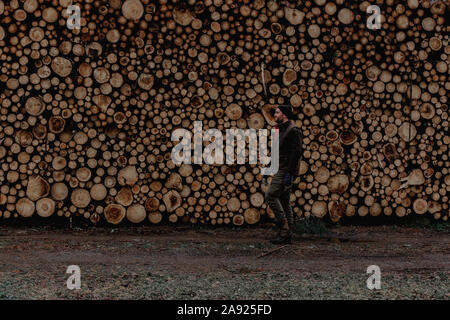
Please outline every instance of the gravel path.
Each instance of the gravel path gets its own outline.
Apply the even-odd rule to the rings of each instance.
[[[162,226],[119,229],[91,228],[84,230],[67,230],[47,228],[22,228],[0,227],[0,299],[446,299],[450,299],[450,232],[425,229],[392,227],[340,227],[333,229],[332,236],[297,235],[293,244],[263,257],[259,255],[277,247],[267,242],[274,232],[267,228],[237,229],[228,228],[208,229],[172,228]],[[67,290],[66,282],[70,275],[65,272],[69,265],[78,265],[81,270],[81,290]],[[366,272],[369,265],[378,265],[381,270],[381,290],[368,290],[366,283],[370,275]]]

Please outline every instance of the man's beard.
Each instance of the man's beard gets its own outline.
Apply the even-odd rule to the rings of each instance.
[[[283,123],[283,119],[281,118],[282,119],[278,118],[274,120],[276,121],[275,122],[278,124],[279,124]]]

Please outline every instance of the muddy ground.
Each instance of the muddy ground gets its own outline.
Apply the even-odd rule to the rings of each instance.
[[[346,226],[333,228],[331,234],[321,236],[304,234],[295,236],[293,244],[265,256],[259,256],[277,247],[267,241],[275,234],[271,228],[243,228],[193,229],[189,227],[147,227],[114,229],[108,228],[66,229],[47,227],[14,227],[0,226],[0,299],[446,299],[450,299],[450,233],[448,229],[412,228],[393,226],[363,227]],[[81,270],[81,290],[67,290],[66,282],[70,275],[65,272],[69,265],[78,265]],[[368,290],[366,282],[369,276],[366,272],[369,265],[378,265],[381,270],[381,290]]]

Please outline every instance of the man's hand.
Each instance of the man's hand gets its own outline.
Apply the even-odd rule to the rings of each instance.
[[[267,177],[265,174],[262,178],[262,182],[265,186],[267,183]]]
[[[283,180],[284,185],[286,185],[287,186],[292,184],[293,180],[293,178],[291,174],[289,173],[285,173]]]

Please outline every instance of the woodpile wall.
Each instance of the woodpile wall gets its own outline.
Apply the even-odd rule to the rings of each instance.
[[[393,0],[351,1],[345,0],[274,1],[254,0],[152,1],[148,0],[13,0],[0,2],[0,216],[4,219],[80,215],[91,221],[150,223],[254,224],[272,214],[263,202],[265,188],[257,165],[175,165],[171,159],[171,134],[177,127],[193,131],[193,121],[202,121],[204,130],[214,128],[224,131],[229,128],[270,128],[274,123],[269,111],[274,105],[290,103],[298,117],[297,124],[303,130],[303,159],[292,197],[297,216],[327,217],[336,222],[349,216],[405,216],[411,214],[432,215],[437,219],[448,220],[450,179],[448,102],[450,50],[447,1]],[[380,6],[382,28],[371,30],[367,25],[369,4]],[[67,28],[69,5],[78,5],[81,11],[80,30]]]

